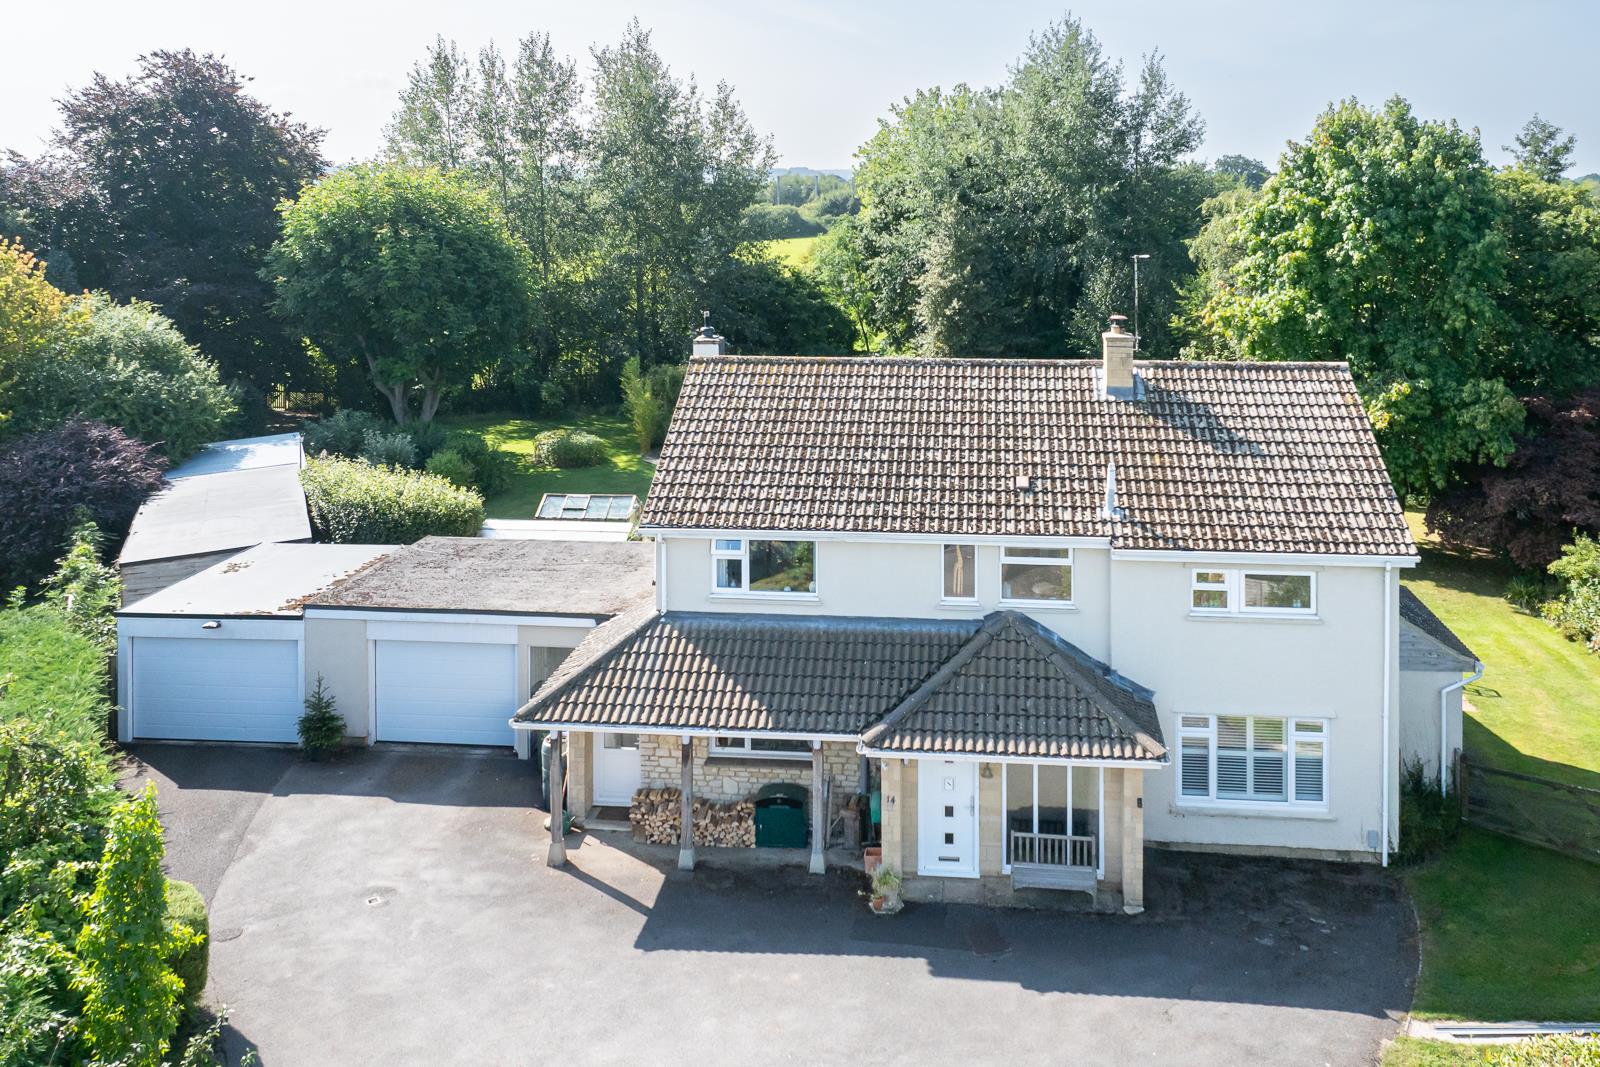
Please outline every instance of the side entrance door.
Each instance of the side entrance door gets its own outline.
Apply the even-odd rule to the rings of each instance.
[[[642,781],[638,734],[605,733],[594,735],[594,799],[596,804],[628,806]]]
[[[956,877],[978,877],[978,844],[977,763],[971,762],[920,760],[918,766],[918,873],[922,875]]]

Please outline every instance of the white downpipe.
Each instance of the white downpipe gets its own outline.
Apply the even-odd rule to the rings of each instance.
[[[1390,802],[1390,761],[1391,661],[1393,646],[1393,563],[1384,563],[1384,621],[1383,668],[1381,788],[1381,865],[1386,868],[1389,862]]]
[[[1440,745],[1439,782],[1441,793],[1448,792],[1448,757],[1449,749],[1448,726],[1448,697],[1450,693],[1459,690],[1483,677],[1484,667],[1481,661],[1475,661],[1475,673],[1441,689],[1440,694],[1440,720],[1441,738]]]
[[[666,609],[667,596],[665,558],[665,539],[657,537],[655,544],[656,586],[656,601],[658,613],[664,613]]]

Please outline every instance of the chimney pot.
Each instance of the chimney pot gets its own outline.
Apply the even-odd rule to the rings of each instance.
[[[1122,328],[1127,319],[1121,315],[1111,315],[1109,329],[1102,334],[1102,373],[1104,394],[1109,397],[1130,398],[1136,395],[1136,384],[1134,367],[1135,337]]]
[[[692,356],[712,356],[724,354],[726,350],[725,340],[721,335],[717,334],[709,322],[710,314],[709,310],[702,311],[703,319],[703,325],[694,335],[692,339]]]

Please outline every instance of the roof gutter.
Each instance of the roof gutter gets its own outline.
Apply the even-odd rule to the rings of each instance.
[[[554,721],[529,721],[512,718],[508,721],[514,731],[554,730],[604,734],[643,734],[679,737],[728,737],[785,740],[857,742],[861,736],[858,732],[838,733],[808,733],[777,731],[758,731],[712,728],[689,728],[656,723],[648,724],[596,724]]]
[[[949,762],[1091,766],[1111,768],[1152,768],[1172,765],[1169,757],[1138,759],[1119,759],[1076,757],[1049,757],[1033,755],[1016,756],[981,753],[917,751],[892,751],[872,747],[863,742],[857,745],[856,750],[859,754],[877,759],[934,760]]]
[[[1474,660],[1474,671],[1471,675],[1440,689],[1440,731],[1439,787],[1442,795],[1449,789],[1448,765],[1449,750],[1448,737],[1448,697],[1451,692],[1459,690],[1483,677],[1485,669],[1481,661]]]

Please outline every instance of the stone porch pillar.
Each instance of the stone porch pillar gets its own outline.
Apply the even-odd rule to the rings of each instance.
[[[680,849],[677,866],[681,871],[693,871],[695,864],[695,849],[693,835],[693,738],[686,735],[682,739],[680,772],[681,782]]]
[[[563,800],[564,779],[562,753],[562,734],[556,731],[552,736],[550,763],[548,771],[548,790],[547,803],[550,819],[550,842],[547,854],[547,867],[564,867],[567,858],[564,840],[564,822],[565,816]]]
[[[881,863],[904,875],[903,842],[900,795],[903,781],[902,764],[899,759],[886,758],[880,760],[881,820]]]
[[[1124,912],[1131,915],[1144,911],[1144,845],[1142,769],[1126,767],[1122,772],[1122,806],[1121,875]]]
[[[825,792],[826,781],[823,753],[820,741],[812,741],[811,766],[811,852],[809,870],[812,874],[825,874],[825,853],[828,819],[828,802]]]

